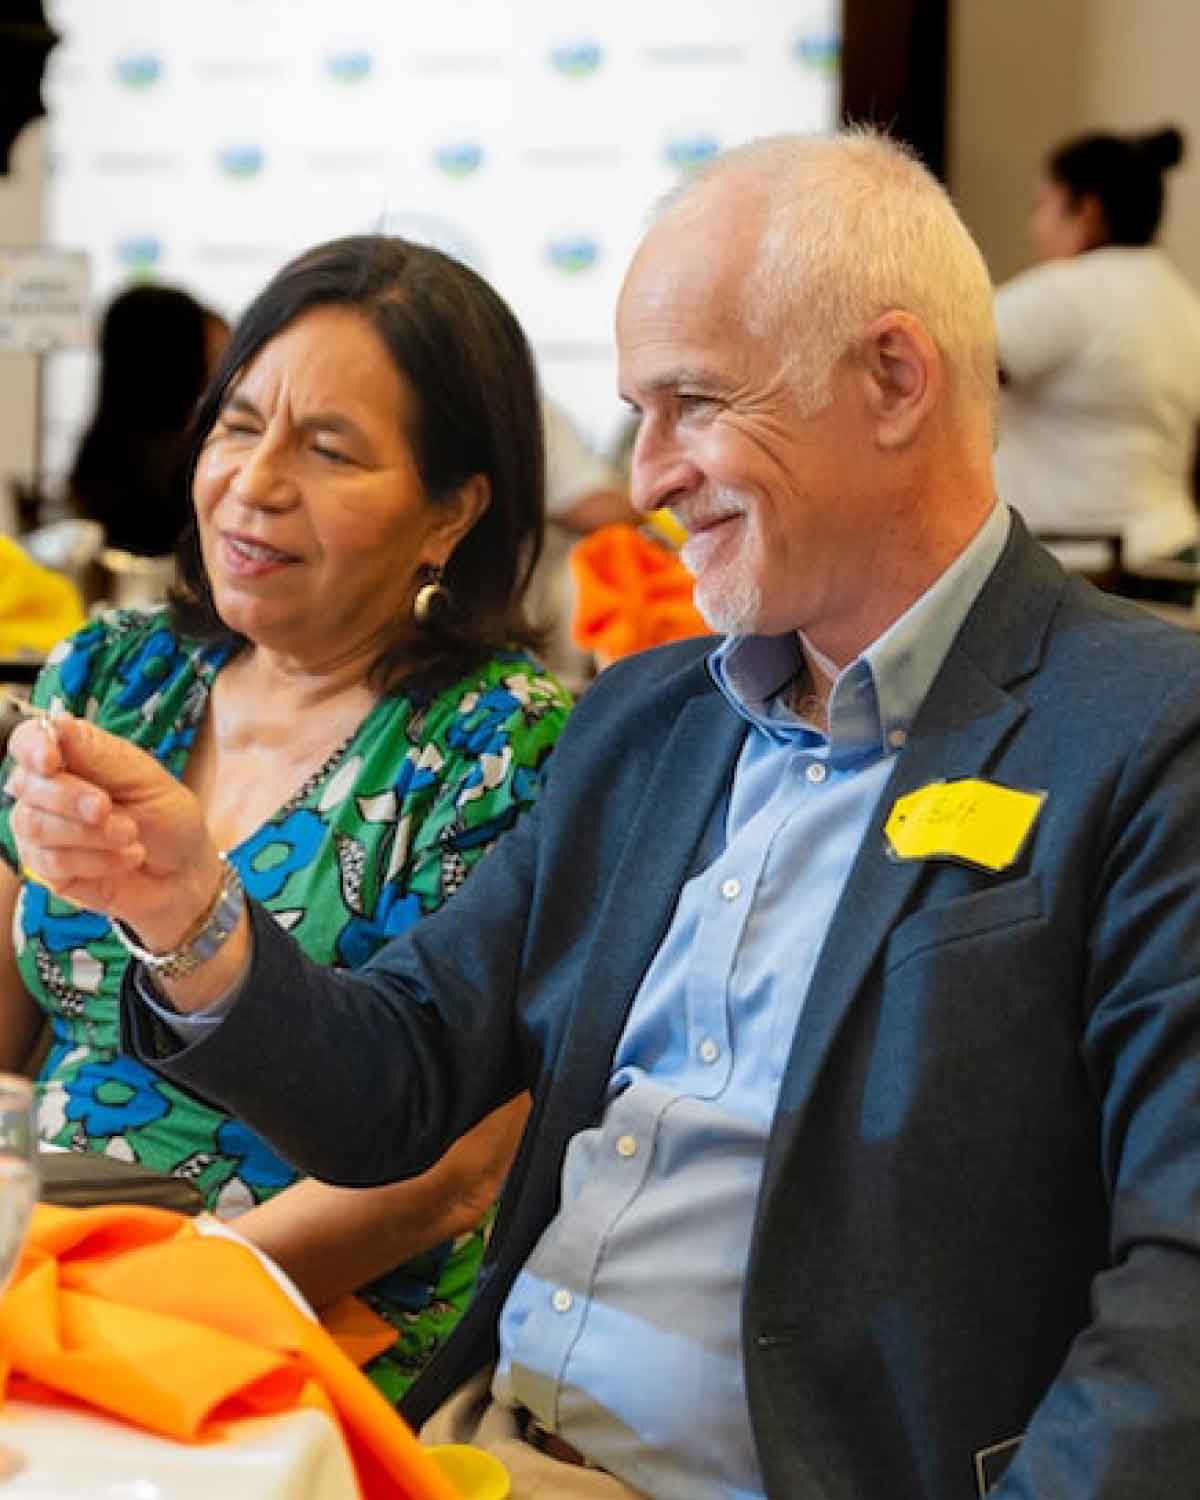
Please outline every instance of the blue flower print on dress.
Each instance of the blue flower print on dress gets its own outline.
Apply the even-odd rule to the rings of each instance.
[[[506,724],[520,708],[519,702],[511,692],[501,687],[493,687],[479,697],[469,710],[459,715],[448,728],[446,737],[448,745],[456,749],[462,749],[475,756],[500,753],[510,738]]]
[[[494,817],[484,822],[457,832],[453,839],[453,847],[460,852],[487,846],[515,824],[520,810],[520,804],[531,802],[541,781],[541,772],[523,767],[518,767],[510,773],[510,784],[513,790],[513,802]],[[484,765],[480,761],[463,782],[461,802],[471,801],[469,794],[481,786],[485,778]]]
[[[457,832],[452,841],[452,849],[460,853],[486,846],[495,841],[502,834],[515,826],[519,811],[517,806],[513,805],[487,821],[469,828],[464,828]]]
[[[190,750],[194,743],[196,734],[195,726],[180,727],[174,725],[164,737],[153,753],[162,764],[168,764],[172,756],[181,750]]]
[[[261,902],[267,902],[279,895],[291,874],[305,867],[313,860],[329,833],[320,816],[312,809],[300,808],[288,815],[281,823],[265,825],[231,855],[249,896]]]
[[[343,929],[337,939],[338,964],[352,968],[360,967],[389,939],[405,931],[422,916],[420,899],[412,892],[403,892],[396,882],[389,882],[382,888],[373,918],[355,914]]]
[[[235,1162],[235,1174],[251,1188],[265,1192],[277,1191],[293,1182],[296,1177],[295,1170],[278,1157],[265,1142],[240,1121],[227,1118],[216,1131],[216,1146],[220,1153]]]
[[[116,700],[119,707],[126,710],[140,708],[154,695],[162,692],[176,674],[188,666],[188,658],[174,634],[165,628],[160,628],[151,634],[129,661],[120,663],[116,675],[125,685]]]
[[[49,909],[50,893],[45,886],[31,882],[24,887],[22,898],[22,929],[28,939],[40,939],[44,947],[51,953],[71,952],[105,936],[109,927],[109,919],[100,914],[76,908],[62,914],[52,914]]]
[[[77,634],[71,641],[69,652],[59,666],[59,679],[64,694],[69,701],[78,701],[85,692],[92,676],[92,665],[96,650],[107,641],[107,631],[103,622],[98,621]]]
[[[426,1306],[436,1294],[440,1279],[453,1247],[453,1242],[446,1242],[420,1255],[376,1280],[371,1286],[371,1292],[405,1310],[416,1313]]]
[[[107,1061],[84,1064],[74,1079],[66,1108],[66,1118],[80,1123],[89,1137],[108,1137],[145,1126],[162,1118],[170,1108],[169,1100],[163,1095],[153,1074],[132,1059],[121,1054]]]
[[[419,753],[410,751],[401,764],[393,784],[393,790],[401,805],[405,799],[437,783],[438,777],[433,767],[419,765]]]

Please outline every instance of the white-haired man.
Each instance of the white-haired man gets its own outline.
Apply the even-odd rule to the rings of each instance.
[[[965,1500],[990,1488],[1006,1500],[1153,1500],[1191,1493],[1200,1469],[1200,865],[1194,829],[1200,778],[1200,645],[1066,577],[995,497],[990,468],[995,358],[988,281],[979,255],[936,182],[891,142],[855,135],[762,143],[725,157],[663,209],[632,262],[617,313],[622,392],[642,417],[632,467],[637,505],[672,507],[685,524],[699,603],[724,639],[669,647],[614,667],[589,690],[555,753],[537,813],[506,838],[454,901],[353,976],[320,971],[258,910],[232,921],[215,851],[185,790],[81,722],[17,731],[14,823],[25,860],[77,899],[122,917],[155,952],[197,947],[202,961],[181,979],[134,974],[124,996],[127,1044],[168,1074],[233,1108],[312,1174],[362,1184],[421,1170],[472,1121],[524,1087],[535,1103],[476,1302],[406,1408],[432,1432],[494,1447],[524,1496]],[[123,873],[146,859],[167,877],[153,886]]]

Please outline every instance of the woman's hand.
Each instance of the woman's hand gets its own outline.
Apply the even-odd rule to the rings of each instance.
[[[136,931],[144,945],[155,951],[170,951],[192,928],[209,905],[221,881],[220,859],[194,795],[145,752],[81,719],[64,715],[48,720],[24,722],[11,736],[8,748],[16,763],[6,788],[16,799],[11,824],[26,874],[78,905],[119,918]]]

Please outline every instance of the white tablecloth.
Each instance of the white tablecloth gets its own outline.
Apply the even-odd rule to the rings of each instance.
[[[8,1400],[0,1411],[0,1442],[21,1452],[25,1466],[0,1484],[0,1500],[75,1500],[81,1496],[91,1500],[354,1500],[358,1493],[352,1465],[339,1432],[322,1413],[307,1410],[231,1423],[232,1437],[219,1443],[204,1445],[179,1444],[86,1410],[67,1410]]]

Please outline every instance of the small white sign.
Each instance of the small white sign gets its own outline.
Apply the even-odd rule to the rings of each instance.
[[[0,247],[0,352],[42,353],[61,348],[90,348],[92,342],[90,283],[90,261],[87,252],[38,247]]]

